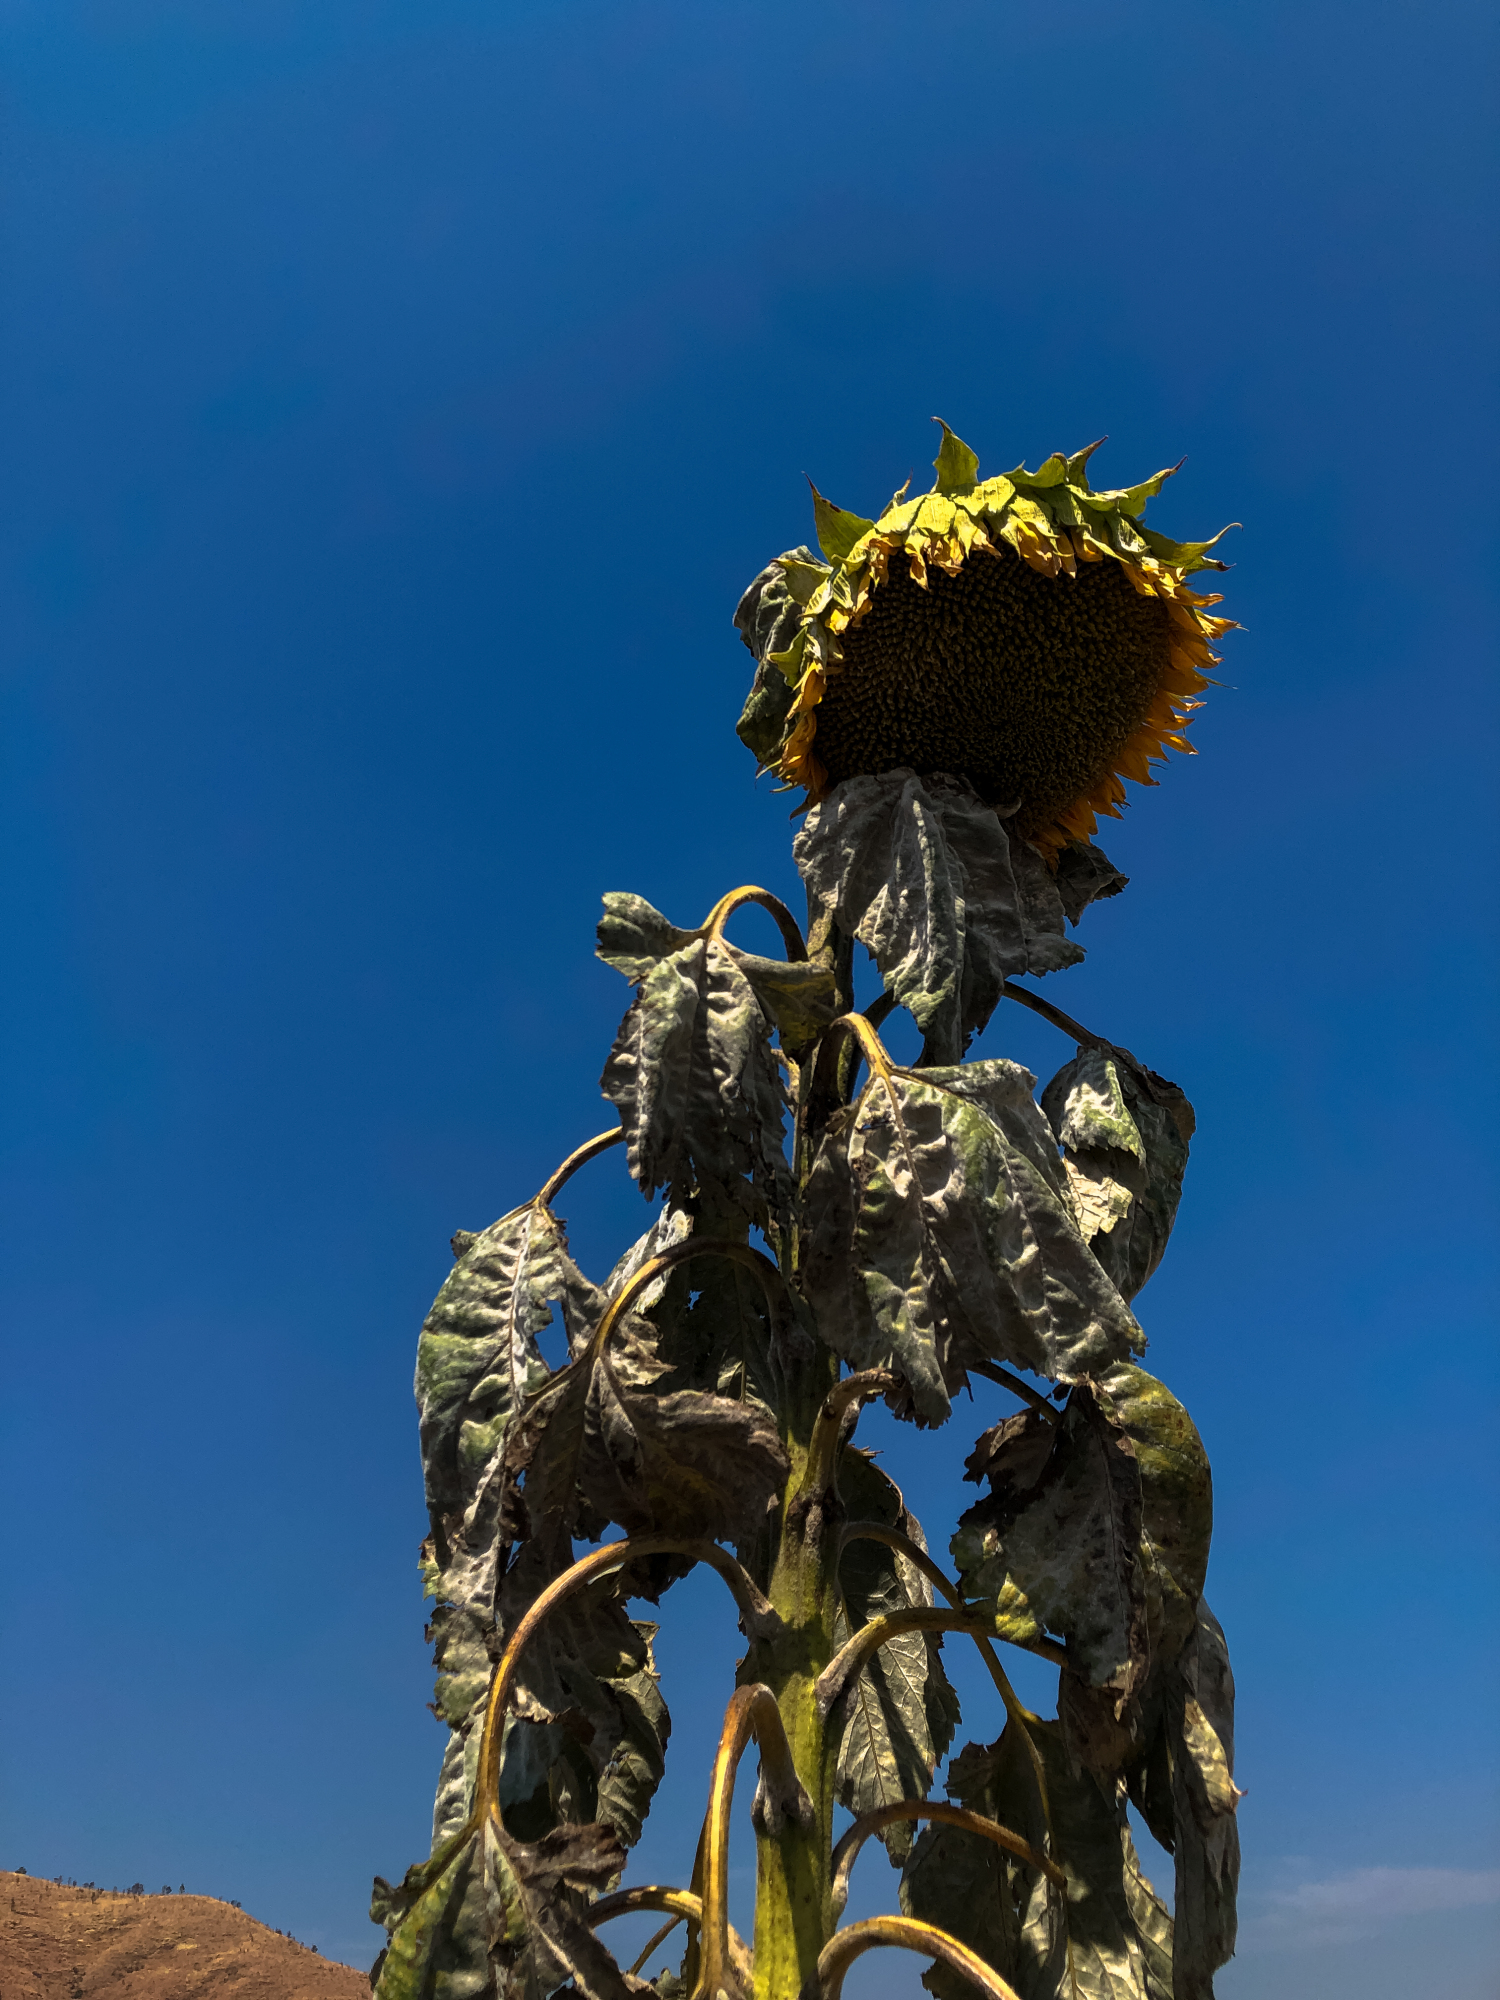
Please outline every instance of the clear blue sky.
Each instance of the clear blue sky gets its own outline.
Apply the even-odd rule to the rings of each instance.
[[[423,1854],[439,1742],[413,1562],[424,1519],[409,1385],[415,1336],[457,1226],[483,1227],[607,1118],[596,1081],[628,989],[590,956],[600,892],[633,888],[685,924],[744,879],[795,895],[786,813],[732,735],[749,665],[728,621],[748,577],[811,529],[803,475],[866,514],[931,461],[938,411],[998,470],[1109,433],[1098,476],[1122,484],[1188,454],[1150,520],[1181,536],[1234,520],[1225,680],[1193,730],[1201,749],[1103,839],[1132,886],[1084,920],[1089,959],[1045,990],[1188,1089],[1200,1124],[1173,1249],[1139,1304],[1156,1367],[1196,1413],[1218,1473],[1211,1593],[1240,1674],[1244,1943],[1225,2000],[1403,2000],[1442,1965],[1447,2000],[1492,1993],[1497,1942],[1495,1162],[1494,237],[1494,27],[1477,0],[1021,6],[1014,0],[547,0],[7,0],[0,14],[5,506],[3,693],[5,1612],[2,1866],[212,1891],[363,1965],[369,1880]],[[665,1613],[677,1756],[642,1867],[661,1878],[686,1869],[734,1638],[710,1589],[686,1584]],[[879,1433],[934,1541],[945,1542],[979,1406],[936,1437]],[[568,1191],[576,1246],[597,1273],[645,1220],[615,1155]],[[1036,1020],[1004,1008],[979,1047],[1050,1074],[1070,1050]],[[860,1864],[865,1907],[895,1892],[878,1853]],[[997,1723],[955,1647],[976,1735]],[[916,1992],[916,1961],[881,1966],[882,1994]]]

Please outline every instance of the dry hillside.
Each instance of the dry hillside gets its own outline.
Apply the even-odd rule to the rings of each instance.
[[[264,1926],[232,1904],[199,1895],[146,1895],[61,1886],[40,1878],[0,1871],[0,2000],[209,2000],[370,2000],[366,1973],[320,1957],[315,1951]]]

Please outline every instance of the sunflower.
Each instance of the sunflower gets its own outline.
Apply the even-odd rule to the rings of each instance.
[[[757,688],[759,727],[740,730],[765,763],[815,802],[843,778],[901,767],[961,774],[1051,861],[1071,842],[1093,834],[1099,813],[1118,818],[1128,779],[1149,786],[1168,749],[1192,753],[1184,733],[1217,658],[1209,644],[1235,622],[1207,614],[1220,596],[1194,593],[1184,579],[1196,570],[1226,568],[1209,554],[1218,541],[1177,543],[1144,527],[1138,517],[1176,467],[1128,489],[1095,492],[1085,470],[1095,446],[980,482],[977,455],[944,424],[932,491],[910,500],[904,487],[874,522],[832,505],[813,487],[817,534],[826,562],[801,549],[777,560],[746,596],[736,623],[765,633],[761,675],[774,668],[774,688]],[[774,573],[776,617],[754,610]]]

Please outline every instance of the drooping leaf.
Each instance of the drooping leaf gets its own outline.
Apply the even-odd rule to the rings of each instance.
[[[1234,1683],[1223,1632],[1206,1603],[1200,1600],[1193,1638],[1165,1676],[1153,1739],[1129,1776],[1130,1793],[1158,1841],[1175,1854],[1175,2000],[1213,2000],[1213,1973],[1233,1955],[1236,1938],[1240,1854],[1236,1810],[1240,1794],[1234,1784]]]
[[[826,576],[829,566],[820,565],[810,549],[803,546],[776,559],[759,574],[745,592],[735,612],[734,623],[757,662],[757,672],[736,731],[764,769],[776,759],[793,698],[796,674],[788,675],[772,656],[786,657],[798,639],[802,612],[812,593],[804,586],[808,569],[815,566]]]
[[[1179,1087],[1143,1067],[1125,1050],[1095,1046],[1085,1048],[1048,1083],[1040,1100],[1065,1151],[1065,1164],[1092,1250],[1125,1298],[1133,1299],[1158,1266],[1176,1217],[1195,1119],[1190,1105]]]
[[[1074,1756],[1109,1777],[1118,1774],[1139,1752],[1151,1688],[1192,1637],[1211,1536],[1212,1499],[1208,1457],[1186,1411],[1154,1377],[1122,1362],[1074,1389],[1059,1423],[1051,1424],[1034,1412],[1008,1419],[978,1442],[966,1476],[990,1482],[991,1493],[963,1516],[952,1548],[966,1594],[986,1598],[1022,1642],[1050,1632],[1066,1642],[1070,1663],[1059,1695]]]
[[[1030,1094],[1034,1079],[1016,1064],[994,1061],[926,1071],[897,1070],[871,1078],[853,1106],[830,1121],[806,1189],[807,1237],[802,1283],[826,1339],[854,1368],[891,1367],[905,1378],[918,1419],[941,1423],[975,1359],[1007,1360],[1056,1380],[1101,1371],[1143,1342],[1138,1327],[1077,1232],[1054,1144]]]
[[[993,1491],[962,1517],[952,1548],[965,1596],[1004,1602],[1011,1621],[1030,1615],[1036,1637],[1049,1632],[1064,1639],[1073,1668],[1092,1686],[1110,1689],[1121,1704],[1135,1692],[1149,1665],[1145,1569],[1140,1554],[1142,1514],[1140,1474],[1134,1451],[1089,1384],[1079,1384],[1052,1433],[1050,1452],[1034,1484],[1021,1487],[1007,1461],[1024,1458],[1029,1470],[1041,1417],[1028,1413],[1010,1442],[995,1451],[989,1470]]]
[[[998,1001],[1007,975],[1050,971],[1080,961],[1083,949],[1066,938],[1063,903],[1040,855],[1017,838],[964,780],[942,774],[920,778],[907,769],[846,779],[808,813],[793,846],[814,909],[832,910],[844,931],[857,937],[870,949],[890,995],[910,1011],[926,1038],[926,1063],[957,1063],[971,1035],[984,1026]]]
[[[899,1891],[902,1911],[958,1938],[1006,1980],[1014,1983],[1020,1940],[1021,1909],[1025,1892],[1017,1868],[1003,1851],[988,1841],[940,1822],[924,1826],[906,1863]],[[976,1990],[963,1976],[936,1962],[923,1976],[923,1985],[940,2000],[976,2000]]]
[[[796,1059],[830,1024],[836,1012],[836,982],[831,968],[819,962],[778,960],[743,951],[722,941],[722,946],[749,982],[768,1020],[777,1028],[784,1048]],[[597,956],[635,983],[641,983],[660,962],[693,943],[698,933],[680,930],[640,897],[627,892],[608,892],[604,898],[605,911],[597,928]]]
[[[587,1897],[605,1890],[623,1865],[624,1852],[611,1830],[599,1824],[556,1828],[534,1843],[515,1840],[492,1814],[476,1829],[465,1828],[427,1863],[411,1869],[397,1887],[378,1880],[370,1914],[391,1933],[375,1987],[376,2000],[543,2000],[566,1982],[586,2000],[624,2000],[643,1989],[627,1977],[584,1920]]]
[[[651,964],[619,1032],[601,1080],[602,1092],[618,1107],[625,1130],[630,1169],[648,1197],[663,1186],[682,1199],[701,1181],[740,1197],[758,1221],[782,1214],[789,1200],[790,1180],[782,1147],[784,1090],[768,1037],[768,1022],[750,982],[724,943],[699,937]]]
[[[436,1526],[469,1508],[483,1474],[525,1398],[548,1379],[536,1336],[552,1322],[551,1304],[584,1282],[568,1254],[563,1226],[550,1210],[533,1202],[508,1214],[482,1232],[460,1238],[461,1252],[429,1313],[419,1336],[415,1384],[427,1503]]]
[[[1073,1767],[1058,1724],[1042,1722],[1028,1725],[1046,1772],[1055,1856],[1067,1875],[1066,1894],[1058,1893],[1037,1871],[1005,1855],[985,1875],[975,1851],[986,1843],[953,1828],[933,1828],[918,1845],[903,1885],[903,1904],[916,1916],[943,1923],[1011,1982],[1023,2000],[1137,2000],[1167,2000],[1172,1928],[1140,1868],[1126,1822],[1122,1792]],[[1009,1827],[1041,1849],[1048,1843],[1033,1767],[1013,1725],[987,1750],[971,1744],[954,1763],[947,1786],[951,1797]],[[926,1983],[945,2000],[967,2000],[962,1984],[930,1975]],[[972,1880],[975,1894],[968,1903],[949,1892],[947,1881],[956,1878]]]
[[[597,926],[596,955],[633,983],[642,982],[661,960],[692,944],[698,933],[677,927],[639,895],[629,892],[608,892],[603,897],[604,911]]]
[[[926,1797],[936,1765],[946,1753],[958,1720],[958,1700],[942,1667],[940,1635],[918,1632],[901,1634],[878,1649],[844,1698],[835,1779],[837,1800],[857,1816],[896,1800]],[[841,1555],[833,1642],[837,1648],[873,1618],[906,1608],[934,1602],[928,1580],[903,1555],[872,1539],[850,1539]],[[919,1524],[906,1508],[900,1491],[864,1452],[850,1446],[842,1454],[838,1483],[850,1522],[872,1522],[898,1530],[925,1551],[926,1544]],[[897,1866],[911,1850],[914,1831],[911,1822],[896,1822],[880,1834]]]
[[[1127,886],[1129,878],[1116,868],[1096,845],[1089,841],[1075,839],[1062,849],[1057,859],[1054,881],[1067,918],[1075,927],[1079,922],[1083,911],[1090,903],[1117,895]]]

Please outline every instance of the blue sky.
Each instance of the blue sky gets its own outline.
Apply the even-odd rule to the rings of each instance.
[[[607,1119],[596,1081],[628,989],[590,956],[600,893],[633,888],[685,924],[746,879],[796,897],[786,813],[732,735],[749,663],[727,621],[748,577],[811,529],[803,476],[862,513],[931,463],[939,411],[995,470],[1109,433],[1097,477],[1121,485],[1188,454],[1149,518],[1182,537],[1233,521],[1224,686],[1193,728],[1201,752],[1101,837],[1132,886],[1084,919],[1089,958],[1046,992],[1187,1088],[1200,1124],[1174,1245],[1139,1305],[1156,1368],[1194,1411],[1217,1469],[1211,1592],[1240,1675],[1244,1946],[1219,1986],[1228,2000],[1396,2000],[1441,1966],[1450,2000],[1492,1991],[1497,1939],[1494,1220],[1494,146],[1481,111],[1495,74],[1495,30],[1477,3],[1015,6],[1014,0],[757,0],[380,0],[198,5],[5,0],[3,49],[4,829],[3,1329],[7,1564],[0,1865],[116,1883],[187,1881],[363,1965],[369,1880],[422,1854],[438,1751],[413,1561],[423,1522],[409,1371],[454,1227],[483,1227]],[[735,1637],[711,1588],[690,1581],[664,1612],[675,1760],[640,1867],[658,1880],[686,1872]],[[979,1404],[936,1438],[867,1423],[936,1544],[965,1500],[952,1466],[993,1412]],[[613,1155],[568,1189],[575,1247],[597,1274],[646,1219]],[[1005,1008],[978,1047],[1050,1074],[1071,1051],[1037,1020]],[[975,1736],[999,1725],[951,1643]],[[878,1853],[860,1863],[862,1908],[895,1894]],[[885,1956],[881,1994],[915,1995],[919,1964]]]

